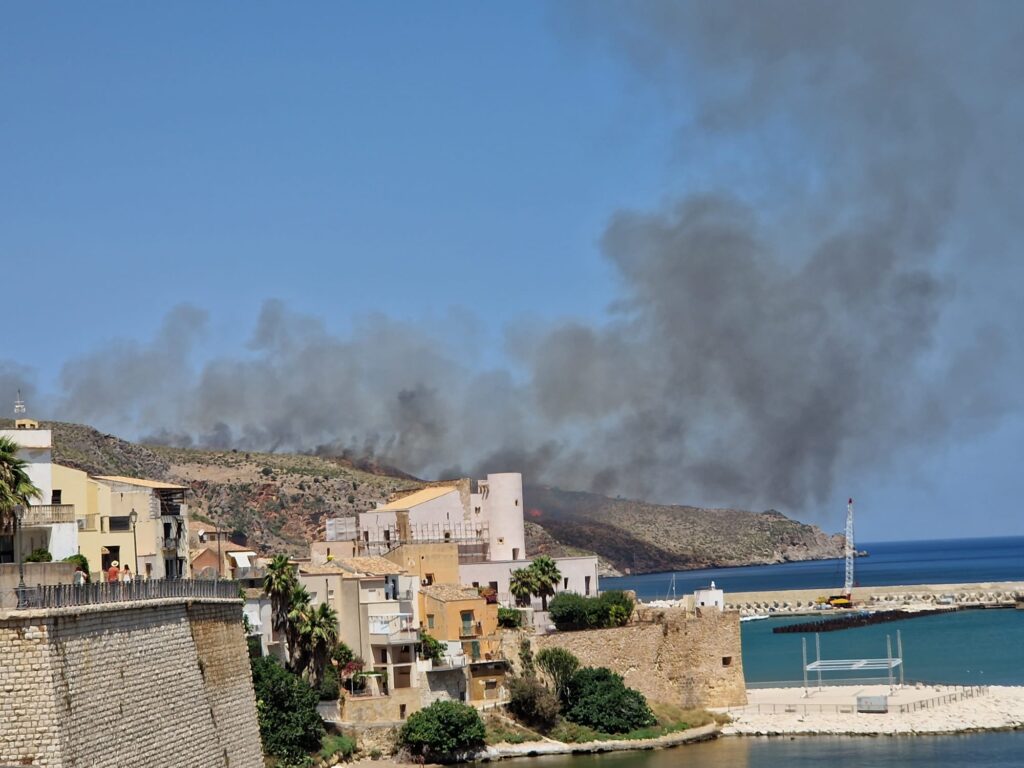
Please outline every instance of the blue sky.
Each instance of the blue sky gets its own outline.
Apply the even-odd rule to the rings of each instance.
[[[253,353],[252,337],[267,299],[281,300],[297,326],[316,317],[340,361],[332,374],[352,368],[348,347],[375,337],[380,316],[405,340],[420,332],[448,340],[444,358],[470,361],[458,374],[430,374],[413,363],[372,368],[377,379],[407,376],[401,391],[422,386],[445,402],[438,412],[465,418],[421,469],[472,468],[477,455],[510,447],[539,455],[546,423],[542,409],[509,407],[501,426],[475,429],[491,396],[523,400],[549,331],[571,322],[593,329],[601,349],[644,334],[621,322],[620,306],[646,302],[626,257],[610,258],[601,240],[619,212],[662,212],[684,197],[723,190],[758,213],[757,232],[796,251],[861,204],[821,206],[848,162],[842,125],[797,120],[837,73],[798,78],[795,97],[779,85],[745,95],[743,75],[757,56],[723,46],[705,52],[668,14],[634,30],[629,5],[467,4],[177,4],[133,3],[8,5],[0,25],[0,251],[10,315],[20,323],[0,354],[0,366],[29,382],[46,417],[82,419],[131,437],[173,429],[214,407],[200,391],[220,360],[281,355],[281,349]],[[949,406],[934,437],[909,438],[886,422],[901,446],[880,461],[870,436],[839,446],[828,487],[794,509],[756,489],[763,475],[738,484],[735,494],[699,480],[674,492],[671,460],[649,481],[658,500],[709,504],[770,505],[838,531],[848,493],[861,499],[863,536],[876,539],[1024,533],[1018,464],[1024,429],[1014,397],[1002,386]],[[988,205],[956,207],[950,232],[907,270],[933,265],[952,298],[927,318],[929,339],[916,346],[914,372],[964,368],[951,363],[974,331],[963,317],[1006,332],[1007,359],[989,368],[986,357],[974,358],[994,381],[1019,374],[1013,305],[1020,260],[1007,246],[1013,227]],[[157,395],[118,387],[181,304],[202,308],[204,328],[174,361],[192,372]],[[615,453],[608,449],[636,418],[606,430],[618,411],[560,425],[561,463],[549,480],[580,488]],[[965,162],[962,189],[991,183],[989,154],[1009,148],[1008,170],[1020,163],[1010,117],[996,117],[984,145]],[[68,393],[76,359],[105,364],[111,402],[83,412]],[[370,397],[352,398],[365,418],[337,421],[338,440],[351,444],[405,422]],[[702,460],[724,449],[706,434],[713,422],[700,424]],[[346,410],[348,392],[341,384],[327,396],[331,410]],[[990,239],[980,244],[959,233],[980,229],[982,209]],[[759,94],[778,90],[781,107],[758,109]],[[786,41],[811,60],[820,53],[800,39]],[[747,40],[770,51],[769,67],[781,60],[772,41]],[[312,447],[332,436],[318,433],[287,447]],[[239,415],[227,421],[237,436],[253,423]],[[964,107],[971,119],[987,105],[983,98]],[[619,484],[608,491],[635,494],[634,486]],[[720,93],[736,98],[714,112]],[[671,60],[689,44],[695,53]]]

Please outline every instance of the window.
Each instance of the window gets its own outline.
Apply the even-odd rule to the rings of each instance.
[[[59,489],[53,489],[51,493],[51,505],[58,505],[62,504],[61,497],[62,499],[62,491]]]
[[[585,576],[585,595],[589,596],[591,593],[591,576]]]
[[[479,588],[479,582],[477,581],[473,581],[472,583],[472,587],[475,588]]]
[[[399,704],[399,715],[401,720],[405,720],[406,716],[407,706],[406,704]]]
[[[474,511],[476,514],[480,514],[481,512],[481,508],[480,506],[476,506],[474,509]]]
[[[519,505],[519,500],[517,499],[515,499],[514,504],[514,506],[518,507]]]
[[[730,656],[725,656],[723,657],[722,658],[722,665],[723,667],[727,667],[731,666],[732,661],[732,657]]]
[[[450,541],[451,537],[451,535],[450,531],[445,531],[444,534],[444,540],[446,541]]]
[[[520,551],[519,548],[513,548],[513,555],[512,560],[516,560],[520,559],[519,554]]]
[[[435,578],[433,573],[426,573],[424,579],[427,585],[432,585],[434,582],[434,578]]]
[[[563,588],[564,590],[568,590],[569,585],[569,581],[568,577],[564,577],[563,582]]]
[[[380,661],[383,663],[387,663],[387,649],[385,648],[380,650]]]
[[[131,530],[130,518],[126,516],[109,517],[109,532],[123,532]]]
[[[431,614],[427,614],[427,624],[429,629],[435,628],[435,615]]]
[[[489,582],[489,588],[495,592],[497,592],[498,588],[498,582],[496,581],[493,581]]]
[[[390,529],[385,529],[384,532],[384,541],[386,542],[390,542],[391,538],[391,534]]]

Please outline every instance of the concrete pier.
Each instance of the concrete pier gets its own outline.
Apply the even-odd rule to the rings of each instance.
[[[1019,595],[1024,595],[1024,581],[894,586],[855,587],[853,591],[854,606],[861,608],[911,611],[947,605],[951,607],[1013,607]],[[833,586],[813,589],[725,593],[726,609],[739,610],[742,616],[771,614],[803,614],[826,615],[835,612],[814,607],[819,597],[837,594],[840,590]]]

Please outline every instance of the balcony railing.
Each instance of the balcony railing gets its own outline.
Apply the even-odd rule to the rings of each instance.
[[[158,579],[144,580],[138,579],[131,582],[98,582],[81,585],[66,584],[25,587],[21,592],[19,607],[24,609],[69,607],[85,605],[176,598],[203,598],[238,599],[239,587],[237,582],[228,580],[215,581],[211,580],[179,579],[168,580]]]
[[[482,635],[482,622],[476,622],[474,623],[462,623],[460,630],[460,638],[475,637]]]
[[[98,531],[100,523],[99,522],[100,516],[94,513],[92,514],[87,514],[77,518],[79,531],[86,531],[91,532]]]
[[[64,523],[75,523],[74,505],[68,504],[59,504],[57,505],[34,505],[26,507],[22,523],[22,527],[31,527]]]
[[[168,550],[177,550],[179,546],[180,539],[173,537],[164,537],[162,543],[163,549]]]

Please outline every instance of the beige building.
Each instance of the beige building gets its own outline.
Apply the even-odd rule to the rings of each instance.
[[[393,562],[381,557],[368,556],[336,559],[322,564],[299,564],[297,572],[299,582],[310,592],[312,604],[328,603],[338,615],[339,639],[364,660],[366,669],[382,674],[386,681],[385,689],[389,691],[419,687],[417,652],[419,621],[417,599],[419,581]]]

